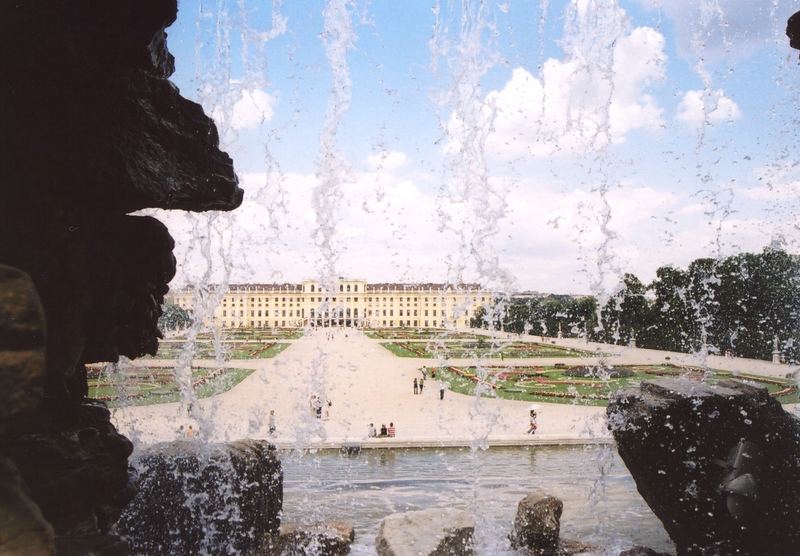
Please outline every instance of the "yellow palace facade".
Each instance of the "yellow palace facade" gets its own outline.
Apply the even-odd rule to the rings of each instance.
[[[327,289],[316,281],[306,280],[298,284],[231,284],[214,311],[213,321],[223,328],[287,328],[341,326],[376,328],[421,327],[452,328],[466,328],[478,309],[491,303],[492,295],[475,284],[444,285],[438,284],[369,283],[362,280],[339,279],[332,288]],[[184,289],[168,295],[169,301],[191,312],[195,301],[195,290]]]

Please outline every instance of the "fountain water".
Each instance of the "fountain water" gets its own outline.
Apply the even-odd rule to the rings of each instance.
[[[624,300],[614,296],[634,253],[645,254],[629,237],[635,231],[626,212],[639,210],[621,199],[626,193],[658,196],[656,190],[630,183],[638,179],[659,180],[655,174],[642,175],[646,166],[664,167],[652,159],[670,157],[684,170],[677,179],[698,184],[695,191],[668,192],[697,200],[712,231],[706,246],[718,264],[730,251],[729,231],[736,214],[738,184],[727,167],[752,156],[716,130],[721,121],[739,119],[738,108],[720,85],[733,82],[737,60],[727,59],[722,77],[714,58],[733,55],[736,39],[728,33],[732,15],[725,2],[706,0],[697,3],[695,20],[688,25],[685,54],[665,46],[665,30],[645,24],[676,15],[666,4],[657,16],[615,0],[540,1],[537,9],[517,4],[466,0],[434,2],[429,44],[432,72],[424,81],[434,105],[427,110],[438,122],[437,150],[425,154],[436,162],[423,173],[436,175],[435,200],[436,233],[444,240],[436,255],[448,285],[458,289],[469,275],[497,293],[484,318],[492,333],[492,354],[503,348],[493,323],[503,321],[519,280],[503,257],[515,258],[515,242],[504,242],[509,222],[517,214],[558,227],[559,215],[539,213],[535,207],[516,207],[515,198],[532,199],[526,189],[544,178],[567,183],[562,191],[569,202],[566,227],[578,246],[584,285],[596,299],[594,316],[560,317],[566,336],[606,337],[622,343]],[[362,64],[352,61],[370,32],[382,32],[354,0],[329,0],[320,14],[309,15],[330,77],[324,110],[295,89],[295,97],[280,97],[278,83],[287,84],[266,71],[285,64],[277,48],[287,48],[292,73],[314,73],[322,62],[306,63],[305,12],[275,0],[267,17],[263,6],[221,1],[199,5],[196,23],[194,84],[198,101],[218,120],[224,145],[235,153],[248,141],[264,149],[263,171],[251,200],[268,208],[268,218],[254,227],[270,231],[263,237],[250,232],[232,216],[213,214],[186,217],[195,243],[181,254],[184,279],[196,287],[195,319],[174,370],[181,392],[181,412],[198,424],[203,438],[215,437],[224,415],[201,411],[191,383],[196,336],[207,328],[232,276],[247,276],[248,246],[255,242],[274,253],[287,244],[279,234],[289,226],[309,237],[314,250],[304,254],[318,281],[332,297],[348,246],[347,190],[360,184],[357,147],[342,139],[360,130]],[[505,539],[497,537],[495,515],[483,515],[483,451],[500,419],[478,390],[466,419],[481,424],[459,472],[469,478],[468,509],[479,518],[478,541],[487,553],[505,549]],[[698,331],[697,357],[710,378],[720,279],[716,264],[696,268],[691,296],[683,286],[677,295],[686,301]],[[592,453],[594,475],[586,502],[597,517],[594,537],[611,540],[615,534],[607,512],[609,483],[616,480],[613,449],[607,446]],[[308,199],[312,219],[293,211],[290,183],[301,184],[283,168],[304,166],[280,144],[290,135],[294,149],[308,152],[304,141],[317,132],[319,140]],[[502,33],[516,19],[528,22],[538,38],[540,64],[537,76],[520,67],[513,70],[519,98],[511,104],[499,84],[522,56],[514,48],[530,50],[532,41],[513,42]],[[777,155],[759,152],[768,186],[794,175],[789,131],[797,118],[785,124],[770,116],[779,131],[766,131]],[[668,64],[681,56],[689,59],[703,90],[684,91],[673,81],[673,92],[685,94],[677,118],[668,113],[661,84],[667,77]],[[328,399],[333,361],[322,348],[303,371],[307,377],[305,397]],[[672,141],[658,154],[636,152],[627,146],[665,127],[685,139],[682,124],[692,120],[693,149]],[[255,139],[237,123],[237,102],[254,98],[254,90],[267,95]],[[326,438],[326,428],[302,406],[294,410],[305,415],[294,435],[299,452]],[[550,43],[554,22],[563,22],[559,59]],[[796,87],[774,104],[776,111],[788,110],[798,94]],[[294,134],[304,117],[322,122],[317,131]],[[294,503],[308,504],[313,490],[294,486]],[[293,115],[276,123],[269,121],[275,102],[286,102],[279,109]],[[255,435],[264,429],[264,416],[253,411],[250,429]],[[223,364],[220,329],[212,328],[218,364]],[[477,377],[491,384],[497,378],[479,361]],[[776,229],[788,234],[794,213],[780,204],[787,217]],[[673,220],[666,224],[667,247],[677,243]],[[767,19],[778,20],[784,4],[774,0]],[[597,375],[605,377],[613,362],[602,356]],[[297,468],[329,465],[300,459]],[[781,59],[774,72],[781,76],[789,65]],[[325,302],[317,310],[336,311],[335,302]],[[353,488],[357,481],[344,477],[342,488]],[[671,211],[696,208],[671,202]],[[304,507],[313,516],[327,516],[326,512]],[[444,349],[446,336],[430,343]],[[386,185],[380,184],[376,194],[380,202]],[[108,372],[124,373],[124,362]],[[796,249],[796,237],[789,235],[788,245]],[[381,139],[384,163],[389,157]],[[586,423],[587,431],[603,423]],[[333,487],[320,480],[321,491]]]

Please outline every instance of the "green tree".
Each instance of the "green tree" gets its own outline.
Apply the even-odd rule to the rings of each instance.
[[[605,304],[601,312],[602,326],[599,338],[608,343],[628,344],[634,338],[641,338],[646,339],[650,325],[650,309],[646,296],[646,289],[642,282],[633,274],[626,273],[618,289]]]
[[[641,345],[649,347],[671,351],[689,351],[691,343],[690,338],[694,328],[692,321],[692,313],[688,294],[689,278],[687,272],[673,267],[661,267],[656,272],[656,279],[650,284],[649,289],[655,294],[651,314],[651,328],[645,340]]]
[[[186,328],[192,324],[192,316],[190,312],[177,305],[169,303],[165,303],[162,307],[162,314],[158,322],[159,329],[164,330],[178,330]]]

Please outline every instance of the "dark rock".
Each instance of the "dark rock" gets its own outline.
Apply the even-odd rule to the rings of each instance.
[[[800,12],[797,12],[788,18],[787,25],[786,34],[790,40],[790,45],[792,48],[800,50]]]
[[[70,414],[59,413],[51,415],[44,414],[21,425],[16,422],[0,440],[0,451],[14,461],[33,498],[58,535],[74,532],[93,534],[107,531],[131,496],[128,480],[127,458],[132,451],[132,444],[111,425],[109,412],[101,402],[86,402]]]
[[[621,552],[620,552],[619,556],[671,556],[669,553],[659,552],[652,549],[648,547],[642,546],[636,546],[632,548]]]
[[[44,315],[34,286],[29,276],[22,271],[16,268],[0,265],[0,351],[41,350],[45,343]]]
[[[0,265],[0,435],[4,432],[7,424],[12,420],[34,412],[41,403],[45,370],[45,344],[44,315],[32,281],[25,273],[15,268]]]
[[[217,129],[198,104],[183,98],[168,78],[175,66],[166,44],[166,27],[175,20],[178,0],[116,0],[107,3],[84,0],[19,0],[0,4],[0,189],[0,265],[14,265],[30,277],[2,268],[0,276],[0,451],[15,464],[30,496],[53,526],[59,553],[119,554],[127,550],[124,543],[106,533],[132,495],[127,460],[133,445],[111,425],[107,407],[87,399],[86,363],[155,353],[160,335],[157,324],[168,282],[175,273],[174,242],[164,226],[153,218],[127,215],[130,211],[151,207],[230,211],[243,201],[230,158],[218,148]],[[35,286],[41,307],[31,293]]]
[[[793,552],[800,539],[800,421],[784,411],[779,402],[770,396],[766,390],[731,380],[712,385],[684,379],[664,379],[643,382],[639,389],[621,391],[607,409],[609,423],[621,456],[636,482],[639,492],[662,522],[680,554],[732,554],[775,555]]]
[[[66,536],[56,538],[56,552],[58,556],[129,556],[131,552],[127,544],[119,538],[112,535],[96,535],[74,536]]]
[[[5,78],[0,88],[0,136],[2,200],[0,204],[0,264],[14,265],[30,275],[41,298],[48,327],[46,398],[51,404],[78,403],[87,395],[84,363],[153,354],[160,336],[156,325],[167,284],[175,272],[172,240],[164,227],[152,218],[125,216],[128,212],[147,207],[230,210],[240,205],[242,196],[229,156],[218,149],[217,129],[198,104],[183,98],[167,78],[174,66],[166,45],[165,27],[176,19],[176,0],[120,0],[110,3],[24,0],[0,5],[0,69]]]
[[[54,553],[54,535],[52,527],[43,517],[39,508],[31,499],[27,488],[23,482],[16,467],[8,458],[0,457],[0,533],[0,554],[16,554],[34,556],[50,555]]]
[[[112,3],[26,1],[0,4],[0,68],[7,80],[2,93],[4,162],[0,168],[0,181],[9,191],[25,197],[44,196],[62,205],[124,213],[148,207],[177,208],[188,210],[229,210],[240,205],[242,197],[230,158],[218,149],[217,129],[198,104],[181,97],[176,87],[166,79],[175,65],[165,46],[165,29],[177,16],[176,0],[120,0]]]
[[[558,553],[560,530],[560,519],[563,509],[563,504],[561,500],[553,496],[548,495],[544,496],[531,494],[519,502],[512,530],[509,536],[512,548],[526,548],[536,554],[549,555]]]
[[[309,525],[297,524],[281,524],[278,536],[271,540],[269,554],[276,556],[299,556],[321,554],[328,556],[342,556],[349,553],[351,545],[354,539],[354,529],[352,523],[334,521]]]
[[[267,545],[270,537],[278,533],[282,503],[282,470],[272,445],[265,441],[245,440],[230,443],[210,445],[186,441],[157,444],[147,450],[132,462],[137,478],[138,494],[124,512],[115,529],[128,542],[135,553],[154,554],[240,553],[254,550]]]
[[[474,520],[464,511],[448,508],[436,508],[426,510],[405,512],[389,515],[381,522],[379,532],[376,539],[376,551],[379,556],[452,556],[473,555]]]

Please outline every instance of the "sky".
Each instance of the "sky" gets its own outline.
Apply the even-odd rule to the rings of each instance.
[[[176,211],[149,211],[166,223],[175,238],[179,272],[174,283],[294,281],[343,276],[375,281],[477,281],[494,290],[608,294],[628,271],[648,282],[663,265],[685,266],[697,257],[720,257],[777,244],[797,254],[799,181],[794,141],[800,109],[800,66],[784,35],[786,19],[800,8],[799,1],[703,0],[371,1],[220,1],[181,0],[178,21],[168,29],[168,46],[177,59],[173,80],[184,96],[199,102],[218,124],[223,147],[232,156],[246,199],[236,212],[192,215]]]

